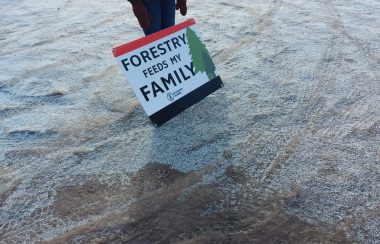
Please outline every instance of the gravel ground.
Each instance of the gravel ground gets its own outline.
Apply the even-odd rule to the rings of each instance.
[[[77,243],[169,243],[379,243],[380,234],[380,2],[376,0],[353,1],[333,0],[306,1],[264,0],[240,1],[217,0],[213,1],[190,0],[188,17],[195,18],[200,25],[210,52],[225,84],[223,88],[159,128],[152,127],[112,55],[112,48],[142,36],[128,2],[120,0],[81,1],[2,0],[0,13],[0,243],[72,242]]]

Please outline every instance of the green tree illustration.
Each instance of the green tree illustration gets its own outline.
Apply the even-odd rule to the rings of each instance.
[[[205,71],[210,81],[211,80],[215,78],[216,78],[215,72],[216,68],[207,50],[204,50],[202,53],[203,58],[206,69],[206,71]]]
[[[214,79],[216,77],[215,72],[216,69],[214,64],[206,48],[206,47],[200,39],[193,30],[189,27],[188,27],[186,31],[190,53],[195,69],[195,73],[202,72],[206,72],[207,75],[210,80]]]

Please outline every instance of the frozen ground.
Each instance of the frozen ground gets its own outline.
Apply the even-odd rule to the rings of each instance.
[[[189,0],[189,17],[194,17],[200,23],[205,39],[225,83],[225,87],[157,130],[151,125],[137,101],[112,55],[112,48],[142,36],[126,0],[73,1],[1,0],[0,16],[0,243],[68,242],[83,243],[111,242],[248,243],[350,242],[379,243],[380,236],[380,2],[376,0],[329,0],[216,1]]]

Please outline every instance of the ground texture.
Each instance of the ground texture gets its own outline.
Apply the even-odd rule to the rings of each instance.
[[[112,48],[142,36],[128,2],[123,0],[75,1],[1,0],[0,17],[0,243],[67,243],[152,243],[337,243],[342,242],[379,243],[380,236],[380,2],[376,0],[315,0],[189,1],[189,17],[193,17],[199,22],[208,47],[225,83],[223,88],[158,129],[151,125],[112,55]]]

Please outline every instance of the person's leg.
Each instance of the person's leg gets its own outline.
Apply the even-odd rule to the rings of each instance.
[[[161,24],[161,29],[164,29],[174,25],[175,23],[175,0],[161,0],[162,8],[161,15],[162,13]]]
[[[161,30],[162,22],[161,23],[162,15],[161,4],[161,0],[144,0],[144,4],[147,9],[148,13],[150,14],[152,18],[150,27],[148,29],[144,30],[144,32],[146,36],[152,34]]]

